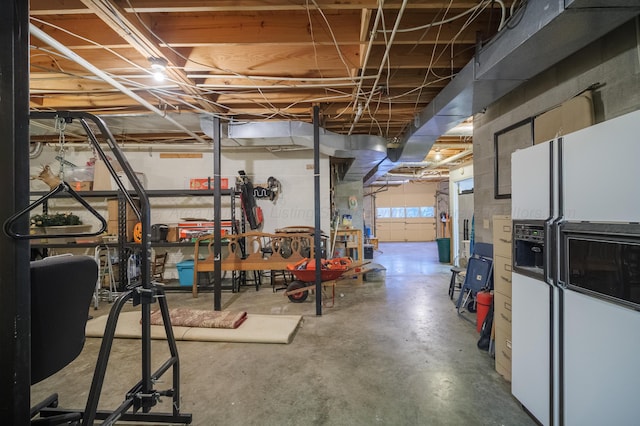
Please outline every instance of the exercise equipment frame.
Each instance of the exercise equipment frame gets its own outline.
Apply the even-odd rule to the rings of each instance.
[[[78,412],[82,413],[82,426],[92,425],[96,419],[104,420],[103,425],[112,425],[118,420],[125,421],[190,424],[192,420],[191,414],[180,414],[180,380],[178,351],[169,316],[167,304],[163,288],[151,281],[150,203],[144,188],[103,120],[96,116],[86,112],[59,111],[55,112],[32,112],[29,119],[55,119],[64,118],[68,123],[78,120],[99,157],[103,160],[112,178],[142,224],[142,240],[141,279],[139,284],[126,289],[115,301],[108,318],[88,398],[84,411],[58,408],[48,408],[43,411],[44,415]],[[125,399],[115,411],[101,411],[97,409],[115,333],[118,318],[123,307],[130,299],[134,305],[141,305],[141,325],[142,329],[141,342],[141,380],[125,394]],[[151,373],[151,340],[150,323],[151,303],[158,302],[163,318],[170,356],[155,372]],[[133,187],[133,191],[128,191],[114,169],[89,123],[96,126],[117,162]],[[172,397],[172,413],[151,413],[151,409],[156,405],[161,396]],[[154,388],[154,383],[171,368],[173,380],[171,389],[159,391]],[[140,200],[140,209],[134,204],[132,194]]]

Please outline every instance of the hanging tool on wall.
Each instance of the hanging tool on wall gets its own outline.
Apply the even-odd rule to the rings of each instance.
[[[241,202],[243,211],[251,229],[254,230],[259,228],[263,222],[263,216],[261,208],[256,205],[253,185],[250,179],[243,170],[238,172],[239,176],[236,180],[241,191]]]

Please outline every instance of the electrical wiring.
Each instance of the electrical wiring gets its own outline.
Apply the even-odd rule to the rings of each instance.
[[[232,75],[252,81],[252,77],[231,70],[227,70],[212,66],[209,64],[205,64],[189,59],[173,48],[148,26],[144,20],[139,15],[129,0],[126,1],[129,7],[140,24],[161,44],[167,48],[179,57],[186,61],[191,61],[191,62],[207,69],[227,72]],[[340,58],[348,72],[348,66],[340,50],[334,34],[326,17],[314,0],[313,2],[323,18],[332,37],[333,42]],[[256,88],[259,95],[269,104],[268,100],[264,95],[260,88]],[[316,44],[314,40],[313,45],[315,50]],[[310,9],[307,0],[307,10]],[[317,59],[317,53],[313,56]],[[317,65],[319,72],[320,70],[319,64]],[[277,109],[272,105],[271,105],[272,109]],[[311,18],[309,17],[310,26],[311,24]],[[357,83],[352,80],[353,85]],[[283,109],[279,109],[280,112]]]
[[[314,60],[316,65],[316,69],[318,70],[320,77],[323,77],[321,68],[318,63],[318,57],[315,39],[314,35],[315,33],[313,27],[313,21],[311,18],[311,14],[309,6],[309,0],[306,0],[305,3],[306,9],[307,19],[309,26],[309,32],[314,53]]]
[[[418,95],[414,104],[414,108],[417,112],[419,108],[419,102],[422,89],[435,82],[427,83],[430,74],[436,77],[436,81],[440,81],[452,78],[454,75],[446,76],[439,76],[435,71],[433,67],[433,63],[441,58],[447,50],[449,46],[453,46],[454,42],[463,32],[480,14],[484,10],[493,3],[489,1],[482,2],[462,13],[449,18],[445,18],[452,4],[451,0],[444,11],[443,19],[418,27],[398,30],[398,32],[403,32],[414,31],[424,29],[425,31],[420,38],[421,40],[425,37],[428,30],[434,28],[438,29],[435,43],[435,47],[439,45],[440,33],[441,26],[470,14],[466,21],[451,40],[443,46],[442,51],[436,56],[437,48],[432,49],[429,63],[424,74],[423,84],[417,88],[411,90],[399,95],[394,96],[393,99],[398,99],[417,91]],[[502,1],[497,0],[502,9],[502,15],[500,24],[500,28],[504,25],[505,17],[505,9]],[[391,31],[384,29],[380,31],[385,36]],[[417,48],[418,42],[413,48]],[[388,79],[390,74],[388,71],[387,77]],[[392,108],[390,103],[389,108]]]
[[[455,76],[452,74],[448,76],[439,76],[434,70],[432,65],[435,61],[439,60],[446,51],[449,46],[453,46],[453,44],[457,38],[480,14],[489,4],[489,2],[484,2],[484,7],[473,7],[473,12],[470,17],[468,17],[466,21],[450,41],[445,44],[439,55],[435,58],[436,48],[433,49],[431,59],[429,64],[427,67],[424,75],[423,84],[418,89],[418,95],[414,107],[417,111],[419,107],[419,101],[422,91],[422,89],[428,86],[427,81],[430,74],[437,78],[436,82],[439,81],[447,80]],[[452,4],[451,0],[444,13],[445,17]],[[436,39],[436,47],[440,38],[439,26]],[[416,90],[412,90],[404,94],[408,94]]]
[[[363,61],[360,67],[360,80],[359,80],[351,101],[348,105],[341,113],[337,115],[337,119],[340,117],[350,109],[352,109],[360,100],[360,98],[366,99],[367,95],[363,92],[362,85],[364,80],[368,62],[373,46],[374,36],[381,21],[384,23],[384,15],[383,10],[384,0],[379,0],[375,18],[374,17],[373,28],[370,33],[369,40]],[[379,78],[376,74],[373,78]],[[357,112],[355,116],[359,116]]]
[[[139,84],[129,79],[120,78],[117,74],[105,71],[111,77],[119,81],[128,83],[132,87],[147,91],[153,95],[157,99],[167,103],[167,99],[161,97],[156,93],[162,93],[174,101],[178,101],[191,109],[204,113],[210,113],[199,108],[194,105],[174,96],[169,92],[163,91],[157,87]],[[151,74],[150,71],[129,60],[129,59],[110,48],[103,46],[92,40],[74,33],[66,29],[37,18],[32,17],[31,19],[40,23],[51,27],[105,50],[133,66],[135,68],[147,74]],[[187,95],[193,99],[207,102],[213,105],[227,109],[224,105],[213,102],[203,97],[196,97],[192,95]],[[58,56],[70,59],[70,58],[58,54]],[[227,118],[223,115],[220,115],[220,118]],[[176,83],[174,80],[169,81]],[[194,84],[192,87],[197,88]],[[263,115],[258,116],[263,118]]]
[[[129,64],[134,68],[151,75],[150,71],[140,66],[114,50],[106,46],[104,46],[92,40],[70,31],[66,29],[54,24],[40,19],[35,17],[30,17],[30,21],[31,20],[50,27],[57,30],[65,33],[71,36],[95,46],[112,54],[125,62]]]
[[[446,52],[446,50],[449,46],[453,47],[455,42],[460,35],[464,32],[469,25],[471,25],[480,14],[488,5],[488,4],[481,9],[476,9],[474,12],[461,27],[458,31],[444,46],[440,54],[436,59],[437,60],[441,58]],[[434,76],[439,78],[439,75],[434,71],[432,67],[427,70]]]
[[[437,25],[436,42],[431,52],[430,61],[425,72],[425,76],[423,82],[423,86],[426,81],[430,72],[433,68],[434,58],[436,52],[436,48],[438,45],[438,41],[440,40],[441,30],[442,27]],[[420,89],[416,97],[416,101],[414,104],[414,111],[418,109],[419,101],[422,93],[422,89]],[[443,16],[446,16],[451,7],[453,0],[450,1],[443,13]],[[432,29],[432,26],[427,27]]]
[[[209,113],[179,98],[174,97],[170,92],[163,92],[159,87],[145,85],[135,82],[129,79],[124,78],[105,70],[103,71],[112,78],[123,83],[126,82],[131,87],[147,91],[159,100],[163,102],[170,103],[166,100],[155,93],[162,92],[166,95],[171,97],[174,101],[179,101],[190,108],[203,113]],[[150,74],[150,71],[138,65],[122,55],[110,48],[103,46],[92,40],[74,33],[66,29],[34,17],[30,19],[51,27],[93,45],[105,50],[145,73]],[[216,106],[226,108],[221,103],[220,105],[202,97],[197,99],[210,103]],[[47,52],[51,55],[56,55],[72,61],[70,58],[56,52]],[[76,77],[88,78],[88,76],[74,75]],[[219,118],[226,118],[222,114]],[[101,79],[95,77],[96,81]]]
[[[172,7],[165,12],[144,7],[133,0],[90,0],[102,9],[97,16],[130,41],[132,46],[104,39],[107,47],[73,32],[92,36],[86,25],[71,26],[73,20],[61,20],[60,22],[41,13],[30,19],[41,28],[46,25],[83,41],[78,43],[66,35],[67,45],[88,58],[113,60],[100,67],[110,78],[141,95],[167,114],[174,111],[211,115],[230,122],[234,120],[309,120],[309,105],[321,104],[323,119],[341,121],[327,126],[345,133],[369,131],[387,138],[401,137],[413,121],[404,124],[413,109],[415,116],[441,86],[441,82],[453,79],[462,63],[461,59],[471,57],[473,38],[470,29],[483,23],[478,18],[493,10],[494,17],[489,30],[497,28],[497,6],[502,8],[503,21],[506,14],[520,11],[526,1],[513,0],[505,10],[503,0],[480,0],[468,3],[464,11],[456,1],[440,0],[435,9],[407,1],[384,2],[384,0],[364,4],[361,12],[353,2],[338,2],[330,6],[318,0],[298,2],[287,9],[295,10],[298,20],[293,23],[277,13],[280,10],[261,5],[254,13],[252,6],[238,3],[251,12],[236,12],[229,2],[224,6],[215,6],[205,16],[194,12],[184,15],[179,7]],[[113,94],[113,89],[101,90],[101,85],[83,84],[80,80],[76,91],[72,81],[47,81],[45,72],[32,97],[41,94],[53,98],[59,94],[64,103],[75,93],[81,103],[96,95],[96,103]],[[150,70],[143,65],[144,52],[139,49],[138,42],[154,51],[167,53],[171,72],[163,85],[154,85],[149,78]],[[40,70],[51,72],[60,68],[60,79],[65,76],[102,81],[92,75],[74,75],[80,68],[57,55],[57,60],[46,61],[41,56],[35,66],[40,77]],[[214,38],[204,39],[210,16],[228,19],[229,37],[216,32]],[[238,27],[253,28],[260,10],[268,10],[263,19],[264,35],[234,34]],[[294,27],[302,31],[301,23],[306,28],[306,34],[290,42],[283,35],[270,32]],[[251,46],[252,55],[224,62],[233,54],[232,44]],[[427,18],[418,21],[423,26],[408,28],[406,23],[414,11]],[[255,50],[262,42],[278,46],[273,52]],[[122,56],[137,49],[143,56],[131,56],[138,64]],[[281,65],[295,62],[300,54],[298,65],[284,70]],[[294,45],[296,50],[277,50],[281,46]],[[62,87],[49,95],[43,88]],[[275,75],[258,75],[274,69]],[[48,53],[32,51],[32,57]],[[344,15],[334,9],[348,9]],[[325,61],[322,55],[331,55],[331,60]],[[222,10],[220,17],[212,10]],[[112,107],[125,112],[125,107]],[[134,109],[142,109],[129,101]],[[50,23],[38,18],[53,19]],[[54,23],[71,29],[58,28]],[[400,33],[415,32],[401,37]],[[244,15],[252,15],[248,22]],[[110,65],[119,64],[119,70]]]
[[[503,3],[499,0],[485,0],[459,14],[449,18],[436,22],[432,22],[428,24],[416,27],[406,28],[397,30],[398,33],[404,33],[422,30],[425,29],[436,26],[441,26],[448,23],[452,22],[474,12],[477,8],[484,7],[494,2],[502,5],[503,17],[500,22],[504,22],[504,14],[505,8]],[[449,6],[451,6],[451,2]]]
[[[43,56],[51,59],[56,66],[60,72],[68,75],[72,75],[74,74],[67,73],[62,67],[58,61],[55,56],[55,52],[50,52],[45,48],[41,48],[30,44],[30,49],[39,50],[46,53],[38,54],[34,54],[30,55],[30,58],[34,58],[39,56]],[[31,65],[34,67],[45,70],[50,71],[49,69],[36,65]]]
[[[438,27],[435,45],[438,46],[438,42],[440,38],[440,29],[443,24],[456,20],[471,13],[471,15],[462,26],[451,40],[443,46],[441,53],[436,58],[436,49],[432,49],[430,60],[425,72],[425,76],[422,85],[417,88],[394,97],[397,99],[416,91],[419,91],[414,104],[414,110],[419,111],[419,102],[423,88],[428,87],[427,80],[430,74],[434,76],[440,81],[454,77],[453,75],[445,77],[439,76],[434,70],[433,63],[442,57],[449,46],[453,46],[455,41],[462,33],[480,14],[485,9],[491,4],[490,0],[477,5],[463,13],[450,18],[443,19],[437,22],[433,22],[429,24],[411,29],[414,30],[425,29],[425,33],[420,38],[426,37],[426,31],[434,27]],[[500,26],[504,25],[505,14],[504,5],[501,1],[502,11],[502,17]],[[443,16],[446,16],[453,3],[454,2],[450,1],[444,12]],[[399,32],[406,32],[406,29]]]
[[[309,6],[309,0],[307,0],[305,4],[306,6],[306,11],[310,28],[310,32],[312,39],[312,44],[314,51],[314,59],[316,62],[316,67],[320,75],[322,76],[322,70],[319,65],[317,61],[318,57],[316,47],[316,43],[314,38],[313,23],[311,18],[311,14]],[[312,0],[315,6],[325,21],[325,23],[330,32],[333,42],[340,59],[345,66],[348,75],[350,75],[348,67],[342,55],[334,34],[328,21],[326,17],[317,4],[314,0]],[[355,105],[355,98],[349,102],[349,107],[344,109],[343,111],[350,109],[352,105]],[[355,81],[351,81],[355,84]]]
[[[403,0],[395,20],[394,27],[394,31],[392,31],[390,38],[385,47],[385,51],[382,58],[380,66],[378,70],[377,76],[373,86],[375,88],[378,84],[382,72],[382,68],[389,57],[391,45],[392,45],[395,37],[396,32],[395,31],[399,25],[409,0]],[[365,111],[368,108],[372,98],[372,95],[369,95],[364,106]],[[349,135],[352,134],[354,128],[356,124],[356,120],[354,120],[348,133]]]
[[[338,55],[338,56],[345,67],[346,74],[350,76],[350,67],[343,55],[338,42],[336,38],[333,30],[326,16],[323,11],[320,7],[315,0],[311,0],[322,18],[325,22],[326,27],[329,32],[331,36],[332,41]],[[308,0],[307,5],[308,7]]]

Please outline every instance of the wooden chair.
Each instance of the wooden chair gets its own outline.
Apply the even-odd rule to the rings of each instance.
[[[168,252],[166,252],[162,254],[156,254],[153,260],[151,267],[151,280],[159,282],[164,282],[164,275],[166,260],[168,256]]]

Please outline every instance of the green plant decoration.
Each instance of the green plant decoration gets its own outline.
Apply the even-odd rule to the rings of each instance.
[[[37,227],[60,226],[77,225],[81,225],[82,222],[78,216],[70,213],[58,213],[53,215],[48,214],[36,215],[32,216],[30,220],[31,224]]]

